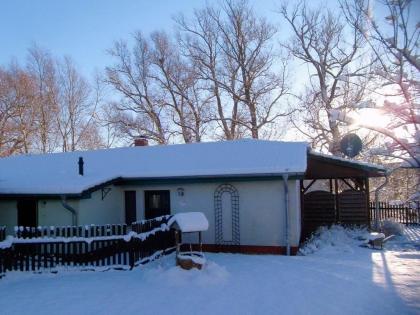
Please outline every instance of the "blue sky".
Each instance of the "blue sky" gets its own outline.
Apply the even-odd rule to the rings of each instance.
[[[200,8],[206,4],[206,0],[73,0],[0,0],[0,65],[7,65],[14,56],[21,63],[25,62],[27,50],[33,43],[37,43],[40,47],[48,49],[54,56],[59,57],[66,55],[71,56],[85,76],[91,77],[95,70],[103,70],[105,66],[109,65],[113,62],[106,52],[112,45],[113,41],[120,39],[129,39],[132,33],[140,29],[146,34],[154,30],[164,30],[171,31],[173,24],[172,17],[181,12],[190,15],[194,8]],[[279,25],[281,18],[276,12],[283,0],[249,0],[251,4],[259,15],[266,16],[272,23]],[[337,0],[314,0],[318,3],[323,3],[327,6],[337,8]],[[279,33],[282,38],[287,38],[291,35],[283,28]],[[419,11],[420,1],[415,1],[414,12]],[[221,0],[207,0],[208,4]]]
[[[172,16],[181,12],[188,14],[192,13],[193,9],[205,6],[205,0],[155,0],[151,1],[139,0],[66,0],[1,0],[0,5],[0,66],[9,63],[12,57],[16,57],[20,62],[24,62],[27,49],[35,42],[41,47],[46,48],[55,56],[70,55],[84,74],[90,76],[95,69],[102,70],[105,66],[110,64],[110,59],[107,55],[106,49],[110,48],[114,40],[123,38],[128,39],[134,31],[139,30],[148,33],[154,30],[165,30],[170,31],[173,25]],[[273,11],[277,8],[279,1],[271,0],[254,0],[256,10],[266,15],[274,15]]]

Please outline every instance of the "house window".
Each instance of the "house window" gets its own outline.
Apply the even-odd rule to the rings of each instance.
[[[159,208],[160,206],[160,195],[152,195],[152,208],[155,209]]]
[[[170,210],[170,190],[154,190],[152,191],[145,191],[145,219],[153,219],[153,218],[165,215],[169,215],[171,211]]]

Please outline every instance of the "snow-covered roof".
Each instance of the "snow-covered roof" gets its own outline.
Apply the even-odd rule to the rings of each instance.
[[[209,223],[205,215],[201,212],[187,212],[183,213],[177,213],[168,221],[168,225],[171,226],[176,223],[177,226],[181,232],[197,232],[204,231],[208,230]]]
[[[242,140],[158,146],[132,147],[75,152],[14,156],[0,159],[0,194],[44,194],[48,195],[71,194],[80,194],[89,189],[115,179],[147,179],[191,177],[246,176],[263,176],[287,174],[303,174],[307,166],[307,144],[303,142],[286,142],[255,140]],[[84,177],[78,174],[78,158],[83,156],[84,164]]]
[[[382,166],[375,164],[365,162],[352,159],[344,158],[343,158],[336,156],[320,153],[313,150],[310,150],[310,154],[314,156],[318,156],[319,157],[324,158],[330,161],[335,161],[345,163],[353,166],[359,166],[362,168],[367,168],[375,170],[382,172],[386,172],[386,169]]]

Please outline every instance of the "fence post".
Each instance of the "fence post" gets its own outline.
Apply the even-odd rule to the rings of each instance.
[[[129,256],[129,262],[130,270],[134,268],[135,262],[134,252],[135,242],[135,238],[131,238],[129,242],[127,243]]]

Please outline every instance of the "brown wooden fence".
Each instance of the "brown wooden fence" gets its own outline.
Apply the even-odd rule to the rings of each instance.
[[[6,271],[13,270],[28,271],[49,270],[60,267],[76,267],[84,269],[93,269],[97,267],[130,268],[148,262],[153,255],[166,253],[174,248],[175,244],[174,232],[167,227],[168,216],[161,218],[134,223],[130,229],[125,225],[117,225],[66,227],[17,228],[16,233],[9,247],[0,247],[0,278]]]
[[[379,210],[377,214],[375,202],[370,202],[370,215],[372,222],[375,222],[376,218],[380,221],[388,219],[391,219],[403,224],[409,225],[412,224],[420,224],[420,203],[418,202],[414,205],[410,207],[405,205],[394,205],[387,202],[379,202]]]
[[[303,203],[301,240],[304,241],[321,226],[328,226],[332,224],[353,225],[364,225],[368,226],[370,222],[369,217],[369,213],[367,197],[366,193],[361,191],[346,190],[338,194],[334,194],[326,191],[312,191],[304,194]]]

